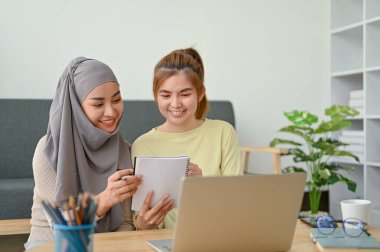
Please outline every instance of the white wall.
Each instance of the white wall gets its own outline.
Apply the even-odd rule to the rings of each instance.
[[[177,48],[193,46],[199,50],[205,62],[207,93],[210,99],[227,99],[233,101],[237,123],[237,130],[241,143],[245,145],[267,146],[269,142],[276,134],[276,130],[285,124],[283,111],[300,107],[320,114],[328,102],[328,0],[195,0],[191,1],[147,0],[67,0],[63,1],[41,0],[2,0],[0,4],[0,98],[52,98],[60,74],[70,59],[76,56],[85,56],[102,60],[113,68],[122,86],[122,93],[126,99],[152,99],[151,84],[153,67],[158,60],[167,53]],[[259,171],[270,171],[270,159],[260,156],[255,164]]]

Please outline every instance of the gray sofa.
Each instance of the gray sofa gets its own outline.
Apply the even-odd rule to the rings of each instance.
[[[51,100],[37,99],[0,99],[0,117],[2,121],[0,133],[0,219],[30,218],[33,195],[34,184],[32,166],[32,160],[35,148],[38,141],[46,133]],[[163,119],[159,113],[154,102],[150,100],[130,100],[124,101],[125,109],[123,120],[120,128],[124,137],[131,143],[140,135],[148,131],[152,128],[162,123]],[[227,101],[211,101],[208,118],[225,120],[235,126],[234,114],[232,104]]]

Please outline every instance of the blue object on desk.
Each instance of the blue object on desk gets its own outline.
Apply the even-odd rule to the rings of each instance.
[[[366,235],[368,234],[363,233],[358,237],[350,237],[345,234],[341,228],[337,228],[333,234],[329,235],[321,234],[317,228],[311,228],[310,233],[314,241],[324,248],[371,248],[369,249],[376,248],[380,248],[380,243],[375,239],[371,236]]]
[[[83,225],[76,225],[72,226],[66,225],[54,224],[55,236],[55,252],[86,252],[93,252],[93,244],[92,240],[95,226],[96,226],[96,221],[91,224]]]

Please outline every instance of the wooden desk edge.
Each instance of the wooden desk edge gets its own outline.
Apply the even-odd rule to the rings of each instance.
[[[153,251],[155,250],[145,243],[147,240],[156,239],[165,239],[173,237],[173,230],[162,230],[131,231],[114,232],[94,234],[94,251],[108,251],[112,252],[130,249],[130,251]],[[316,245],[312,241],[309,234],[310,227],[298,220],[291,248],[288,252],[302,252],[306,251],[315,252],[319,251]],[[34,248],[29,252],[37,252],[54,251],[54,242],[50,242],[39,247]],[[376,239],[380,239],[380,228],[369,227],[369,230]],[[362,249],[357,251],[363,251]],[[370,251],[376,251],[375,249]]]
[[[0,220],[0,236],[7,235],[27,234],[29,234],[31,230],[31,228],[30,219],[7,219],[5,220]]]

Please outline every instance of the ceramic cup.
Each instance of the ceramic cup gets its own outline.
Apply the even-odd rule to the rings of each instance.
[[[342,218],[343,220],[349,218],[356,218],[361,220],[369,224],[370,222],[371,201],[362,199],[349,199],[345,200],[342,200],[341,203]]]

